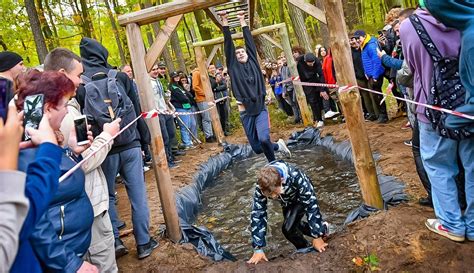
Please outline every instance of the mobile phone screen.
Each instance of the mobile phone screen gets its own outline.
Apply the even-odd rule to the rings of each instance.
[[[10,97],[11,97],[9,93],[11,92],[10,87],[11,83],[10,81],[6,79],[0,78],[0,117],[4,120],[2,121],[6,122],[8,110],[8,105]]]
[[[84,116],[83,118],[77,119],[74,120],[75,130],[76,131],[77,143],[79,144],[82,142],[86,142],[88,141],[87,128],[87,124],[86,119]]]
[[[26,131],[26,128],[31,128],[38,129],[41,120],[43,116],[43,112],[44,98],[43,94],[36,95],[32,95],[25,98],[24,105],[24,127],[25,129],[24,140],[29,140],[30,137]]]

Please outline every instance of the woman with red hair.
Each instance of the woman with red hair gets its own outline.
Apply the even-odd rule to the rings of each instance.
[[[49,203],[47,210],[44,214],[35,216],[34,226],[22,226],[22,232],[28,232],[27,239],[21,241],[18,254],[10,272],[40,272],[44,271],[81,272],[88,270],[92,272],[98,272],[96,267],[82,260],[82,257],[89,247],[91,238],[91,228],[93,221],[93,210],[85,191],[84,184],[85,180],[83,171],[79,169],[62,182],[58,184],[57,191]],[[17,106],[20,111],[27,96],[40,94],[44,95],[43,116],[42,124],[46,118],[54,131],[59,131],[60,125],[67,112],[66,104],[75,92],[75,86],[65,75],[59,72],[41,72],[33,70],[19,78]],[[80,161],[80,153],[89,146],[79,146],[74,141],[68,141],[69,148],[52,150],[50,154],[44,155],[61,159],[59,176],[64,174]],[[41,152],[35,144],[35,134],[33,134],[31,147],[20,151],[18,168],[21,172],[27,170],[29,165],[35,163],[35,156]],[[25,195],[29,198],[35,198],[35,188],[26,186]],[[57,144],[64,140],[57,133]],[[34,128],[26,130],[30,132],[35,132]]]

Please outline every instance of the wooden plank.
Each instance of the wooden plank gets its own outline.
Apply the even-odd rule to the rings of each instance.
[[[220,45],[214,45],[214,46],[208,58],[207,57],[206,66],[207,68],[212,62],[212,61],[214,58],[217,52],[220,48]]]
[[[285,27],[285,23],[282,23],[278,24],[267,26],[253,30],[251,32],[253,36],[260,35],[260,34],[275,31],[283,27]],[[219,37],[219,38],[212,39],[204,41],[193,43],[193,47],[208,46],[218,44],[220,44],[224,42],[224,38],[223,37]],[[240,31],[240,33],[233,34],[232,37],[234,39],[243,39],[243,35]]]
[[[214,101],[214,97],[209,78],[207,70],[206,61],[205,51],[204,51],[203,47],[196,47],[194,48],[196,60],[200,74],[202,86],[205,93],[206,102],[210,102]],[[215,135],[219,144],[222,144],[224,141],[224,135],[217,110],[217,107],[210,110],[211,120],[212,126],[214,131],[214,135]]]
[[[289,2],[295,6],[308,14],[312,16],[321,22],[325,24],[327,24],[325,12],[321,10],[315,6],[302,0],[288,0]]]
[[[145,57],[146,68],[150,72],[153,65],[160,56],[164,49],[171,35],[175,30],[184,15],[180,14],[166,19],[165,24],[161,28],[161,29],[152,45],[150,47]]]
[[[283,48],[281,44],[279,43],[269,35],[265,33],[260,35],[263,37],[275,46],[282,50],[283,50]]]
[[[344,115],[346,119],[346,126],[348,130],[352,147],[353,160],[359,181],[363,199],[366,204],[379,209],[383,209],[383,202],[376,172],[374,159],[373,158],[365,125],[360,96],[359,92],[355,89],[348,92],[339,93],[339,98],[342,105]],[[340,86],[357,84],[353,64],[351,50],[347,33],[342,4],[341,0],[324,0],[324,5],[327,12],[328,27],[330,36],[330,45],[333,55],[335,68],[337,75],[338,83]]]
[[[285,24],[279,31],[284,52],[287,60],[287,64],[292,76],[299,76],[296,63],[292,55],[291,45],[289,39],[288,31]],[[311,126],[312,122],[311,113],[307,104],[306,97],[304,93],[301,85],[294,85],[294,87],[298,104],[299,105],[302,119],[305,126]]]
[[[248,6],[249,26],[252,28],[254,25],[254,21],[256,9],[256,5],[257,1],[255,0],[248,0]]]
[[[152,148],[153,168],[159,193],[163,213],[166,226],[166,232],[170,239],[176,243],[180,242],[181,236],[181,231],[177,211],[175,198],[167,162],[166,154],[161,133],[160,125],[157,119],[147,119],[146,121],[152,137]],[[134,69],[134,73],[138,88],[141,105],[143,111],[149,111],[156,108],[149,75],[148,75],[144,60],[145,54],[145,49],[143,39],[140,31],[140,27],[136,24],[128,24],[126,30],[127,40],[130,52],[132,64]]]
[[[204,9],[204,10],[209,18],[210,18],[219,29],[222,29],[222,24],[220,20],[215,12],[208,8],[209,9]]]
[[[144,25],[174,16],[191,12],[200,9],[204,9],[224,3],[229,1],[227,0],[174,0],[174,1],[160,5],[148,8],[138,11],[125,14],[118,17],[118,21],[121,26],[124,26],[131,23],[135,23],[140,25]]]

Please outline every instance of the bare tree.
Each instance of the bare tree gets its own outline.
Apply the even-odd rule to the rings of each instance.
[[[40,63],[43,63],[48,51],[45,40],[43,34],[41,30],[40,23],[35,5],[34,0],[26,0],[24,1],[29,20],[33,36],[35,41],[36,49],[38,57]]]

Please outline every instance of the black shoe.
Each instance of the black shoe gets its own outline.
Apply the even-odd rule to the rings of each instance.
[[[226,131],[224,132],[224,136],[229,136],[230,134],[230,132]]]
[[[183,161],[180,159],[178,159],[173,156],[172,156],[170,161],[171,161],[175,163],[178,163]]]
[[[138,259],[143,259],[151,255],[152,251],[158,247],[159,243],[155,240],[152,238],[150,238],[150,241],[146,244],[137,246]]]
[[[125,228],[126,227],[126,223],[123,221],[119,220],[118,223],[117,228],[120,230]]]
[[[186,146],[186,145],[181,143],[181,144],[178,145],[178,150],[183,150]]]
[[[186,152],[181,150],[175,150],[177,151],[172,151],[173,156],[182,156],[186,155]]]
[[[208,143],[212,143],[216,142],[216,140],[214,136],[210,136],[212,137],[205,138],[205,142]]]
[[[367,122],[368,121],[376,121],[377,119],[376,115],[370,114],[366,117]]]
[[[432,200],[430,198],[426,197],[422,198],[421,197],[418,201],[418,204],[424,206],[429,207],[433,207]]]
[[[380,124],[384,124],[388,122],[388,119],[386,115],[379,115],[379,117],[376,122]]]
[[[128,250],[121,240],[122,239],[116,238],[115,241],[115,251],[116,259],[117,259],[127,254],[128,254],[129,251]]]

